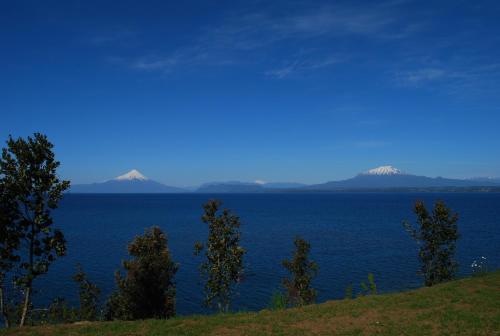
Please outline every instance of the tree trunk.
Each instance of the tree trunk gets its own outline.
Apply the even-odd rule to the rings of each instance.
[[[27,313],[30,300],[31,289],[31,285],[26,288],[25,299],[23,307],[22,316],[21,315],[20,325],[18,326],[22,327],[24,326]]]
[[[35,224],[33,220],[31,223],[31,235],[30,239],[29,258],[29,269],[28,273],[29,279],[26,286],[25,299],[21,318],[19,327],[23,327],[24,326],[28,309],[30,302],[31,290],[33,278],[34,251]]]
[[[2,315],[4,318],[5,327],[9,329],[10,325],[8,317],[5,311],[4,300],[3,292],[3,288],[1,286],[0,289],[0,311]]]

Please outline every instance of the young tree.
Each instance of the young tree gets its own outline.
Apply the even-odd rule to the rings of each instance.
[[[98,312],[100,289],[88,279],[86,274],[82,269],[81,265],[77,265],[77,273],[73,276],[73,280],[78,283],[79,287],[79,297],[80,301],[79,316],[80,320],[88,321],[92,321],[98,319]]]
[[[375,279],[373,273],[368,273],[367,280],[368,278],[368,283],[362,282],[360,284],[362,291],[360,294],[360,296],[365,295],[376,295],[377,293],[377,287],[375,281]]]
[[[205,253],[206,261],[202,263],[200,269],[202,277],[206,278],[205,289],[205,304],[210,307],[217,307],[220,312],[228,312],[231,298],[234,293],[234,287],[241,279],[243,272],[243,256],[246,252],[240,245],[240,221],[238,216],[232,215],[228,209],[224,209],[221,214],[217,214],[222,203],[217,200],[210,200],[204,206],[204,214],[201,220],[206,224],[208,224],[209,230]],[[205,246],[198,241],[195,245],[195,255],[199,255]]]
[[[444,202],[440,201],[436,202],[432,214],[429,213],[425,207],[423,202],[417,201],[414,208],[414,212],[417,217],[416,227],[407,221],[403,223],[406,229],[419,245],[419,258],[421,262],[421,273],[424,277],[426,286],[431,286],[449,280],[453,278],[458,266],[454,258],[456,242],[459,237],[457,224],[458,218],[458,214],[452,214],[451,209],[447,208]]]
[[[310,261],[308,256],[310,249],[310,244],[302,238],[298,237],[294,240],[295,250],[292,260],[283,260],[283,265],[291,274],[291,279],[283,279],[283,285],[287,291],[287,302],[293,306],[300,306],[310,304],[314,302],[316,298],[316,291],[311,286],[312,279],[317,275],[318,267],[314,261]]]
[[[123,278],[118,270],[115,275],[118,290],[110,298],[107,303],[106,319],[113,319],[130,320],[152,318],[169,318],[175,316],[175,287],[174,278],[179,266],[172,259],[167,243],[167,237],[158,226],[145,230],[144,236],[138,236],[128,245],[128,252],[135,259],[123,262],[123,266],[127,273]]]
[[[33,137],[14,139],[10,136],[7,142],[7,148],[2,149],[2,156],[0,160],[0,172],[2,188],[15,208],[16,217],[13,226],[19,249],[16,256],[16,284],[23,288],[24,300],[20,322],[20,326],[24,325],[31,301],[33,282],[38,276],[46,273],[50,265],[56,258],[64,255],[66,250],[64,235],[60,230],[54,228],[51,211],[56,208],[65,190],[69,188],[70,181],[60,181],[57,175],[57,169],[60,164],[56,159],[52,150],[53,146],[48,140],[46,136],[36,132]]]

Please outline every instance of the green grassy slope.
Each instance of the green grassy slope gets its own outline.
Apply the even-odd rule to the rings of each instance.
[[[451,282],[430,288],[423,288],[402,293],[362,297],[357,299],[335,301],[299,308],[276,311],[263,310],[259,312],[206,316],[182,317],[169,320],[150,320],[127,322],[107,322],[89,323],[81,322],[77,324],[35,327],[2,331],[0,335],[168,335],[341,335],[500,335],[500,271],[484,275]]]

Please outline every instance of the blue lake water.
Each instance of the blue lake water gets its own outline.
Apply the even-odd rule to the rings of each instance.
[[[357,288],[369,272],[374,273],[379,292],[398,291],[421,286],[423,280],[416,275],[418,269],[417,246],[404,230],[401,222],[405,219],[415,220],[412,209],[415,200],[422,199],[430,208],[435,200],[442,199],[460,215],[459,226],[461,237],[458,243],[457,258],[460,264],[460,275],[471,274],[471,262],[482,256],[486,257],[490,270],[500,268],[500,194],[445,193],[439,194],[381,193],[292,194],[225,194],[217,195],[195,194],[103,195],[67,194],[54,214],[56,225],[64,231],[68,242],[68,254],[53,265],[48,273],[35,282],[38,289],[36,301],[41,302],[60,295],[74,302],[77,297],[77,288],[71,280],[77,262],[81,263],[91,279],[102,289],[104,299],[114,288],[114,271],[119,268],[123,259],[127,258],[127,244],[137,235],[143,233],[145,228],[155,225],[159,226],[168,234],[169,246],[174,258],[181,265],[176,277],[178,314],[205,313],[206,309],[202,306],[203,290],[197,267],[203,258],[193,256],[193,243],[207,238],[207,226],[201,222],[202,204],[211,198],[221,199],[225,206],[241,217],[242,244],[247,251],[245,258],[246,275],[234,300],[233,310],[258,310],[268,306],[272,293],[280,288],[280,281],[286,274],[280,262],[292,254],[294,236],[300,235],[312,243],[311,258],[319,264],[319,273],[313,284],[318,291],[318,301],[343,298],[346,287],[351,283]]]

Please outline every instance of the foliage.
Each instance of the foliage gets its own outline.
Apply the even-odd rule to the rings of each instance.
[[[283,265],[291,274],[291,279],[283,279],[283,284],[287,291],[287,303],[293,306],[300,306],[310,304],[315,301],[317,293],[311,286],[312,279],[317,275],[318,267],[314,261],[310,261],[308,256],[310,249],[310,244],[306,241],[299,237],[294,240],[295,250],[292,260],[283,260]]]
[[[255,312],[198,316],[183,316],[167,320],[142,320],[125,323],[121,321],[66,324],[41,326],[28,329],[11,328],[0,332],[2,336],[53,336],[57,335],[72,336],[101,336],[105,335],[122,336],[138,335],[147,336],[175,336],[184,335],[197,336],[220,335],[392,335],[436,335],[498,335],[500,320],[498,314],[500,298],[500,271],[450,282],[432,287],[385,295],[366,296],[352,300],[337,300],[306,307],[276,311],[266,310]]]
[[[20,245],[19,233],[16,228],[16,223],[19,218],[19,212],[16,203],[15,197],[12,196],[13,191],[6,188],[5,182],[2,177],[0,180],[0,313],[4,320],[5,327],[10,327],[9,309],[6,295],[5,282],[8,274],[20,259],[16,252]]]
[[[368,283],[362,282],[360,284],[362,290],[361,295],[376,295],[377,293],[377,287],[374,279],[374,275],[371,273],[369,273],[367,277]]]
[[[270,309],[273,310],[278,310],[285,309],[287,305],[287,301],[286,297],[282,292],[278,291],[277,291],[275,292],[274,292],[271,298],[270,305]]]
[[[79,287],[79,295],[80,305],[78,313],[80,320],[90,321],[97,320],[99,316],[98,308],[99,302],[100,289],[88,279],[86,274],[82,269],[81,265],[77,265],[77,273],[73,276],[73,280],[78,283]]]
[[[350,284],[346,287],[345,291],[345,295],[344,298],[347,299],[352,299],[353,297],[353,286],[354,285]]]
[[[21,315],[23,310],[22,296],[19,295],[22,294],[18,291],[13,292],[9,290],[9,295],[5,297],[4,308],[4,320],[6,327],[11,327],[17,324],[19,324]],[[33,308],[32,307],[31,303],[29,308]]]
[[[106,318],[128,320],[151,318],[169,318],[175,315],[175,287],[174,278],[179,266],[172,259],[167,242],[167,237],[158,226],[145,230],[144,236],[138,236],[128,245],[128,253],[135,258],[122,263],[127,274],[124,278],[118,270],[115,274],[115,278],[118,289],[112,294],[107,303]]]
[[[210,307],[217,307],[219,311],[228,312],[231,298],[234,293],[234,287],[241,279],[243,272],[243,256],[246,252],[240,245],[240,221],[238,216],[234,215],[227,209],[222,210],[222,214],[217,214],[222,203],[217,200],[210,200],[204,206],[204,214],[202,218],[203,223],[208,224],[209,230],[205,253],[206,261],[202,263],[200,269],[202,277],[206,278],[205,289],[205,304]],[[205,246],[198,241],[195,245],[195,255],[199,255]]]
[[[420,247],[419,252],[419,258],[421,262],[421,267],[420,271],[424,278],[425,285],[430,286],[453,279],[458,266],[454,259],[454,255],[456,247],[456,242],[459,237],[457,224],[458,218],[458,214],[452,214],[452,211],[441,201],[436,202],[432,213],[428,212],[423,202],[417,201],[414,208],[417,219],[416,228],[407,221],[403,222],[405,227],[412,237],[416,240]]]
[[[67,303],[64,298],[56,298],[51,304],[48,309],[48,313],[47,315],[48,319],[47,323],[69,323],[74,322],[79,320],[79,313],[77,309],[70,307]]]
[[[487,258],[483,256],[477,259],[479,260],[474,260],[472,264],[471,265],[472,274],[475,275],[481,275],[488,272],[488,265]]]
[[[38,276],[46,273],[50,265],[56,258],[64,255],[66,251],[66,242],[63,234],[60,230],[53,228],[53,221],[50,212],[55,209],[65,190],[69,188],[69,181],[60,181],[57,175],[57,169],[60,164],[56,159],[52,150],[53,146],[48,140],[46,136],[36,132],[33,137],[14,139],[10,136],[7,142],[7,148],[2,148],[2,156],[0,160],[0,168],[2,200],[2,221],[8,221],[9,225],[2,230],[2,251],[13,264],[7,267],[16,267],[15,278],[16,285],[23,287],[24,297],[24,305],[20,325],[24,324],[30,305],[33,281]]]
[[[78,310],[74,308],[69,306],[64,298],[55,298],[51,303],[46,309],[33,309],[31,315],[27,324],[36,325],[50,324],[71,323],[75,322],[79,320],[79,314]]]
[[[31,303],[29,307],[30,314],[26,316],[25,325],[32,325],[54,324],[63,323],[70,323],[83,320],[88,321],[97,319],[98,296],[100,291],[97,287],[88,280],[80,265],[78,265],[78,271],[73,278],[79,285],[80,303],[80,308],[71,307],[64,298],[60,297],[55,298],[48,306],[35,309]],[[17,300],[11,298],[6,304],[5,309],[5,313],[10,323],[19,323],[23,310],[23,303]]]
[[[48,306],[39,308],[34,308],[32,303],[30,303],[29,308],[30,314],[26,316],[25,325],[34,326],[49,324],[68,323],[72,323],[79,320],[78,311],[76,308],[69,306],[64,298],[56,297],[58,298],[53,299]],[[7,303],[6,308],[6,313],[11,324],[19,323],[24,307],[23,301],[14,300]]]

